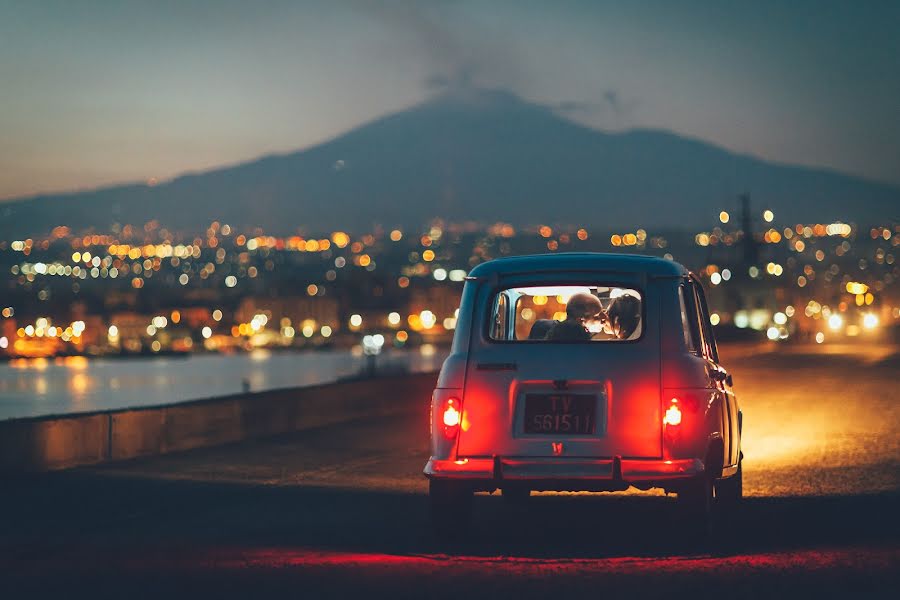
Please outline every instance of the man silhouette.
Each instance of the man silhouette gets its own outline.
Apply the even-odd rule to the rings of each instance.
[[[580,292],[572,295],[567,304],[565,320],[556,324],[546,335],[546,340],[559,341],[588,341],[593,337],[586,324],[601,317],[602,311],[601,303],[597,297],[589,293]]]

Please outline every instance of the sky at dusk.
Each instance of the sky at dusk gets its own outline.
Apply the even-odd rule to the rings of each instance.
[[[0,0],[0,198],[158,179],[310,146],[379,116],[411,106],[453,86],[503,88],[597,129],[662,128],[775,161],[826,167],[900,185],[900,2],[769,1],[751,2],[515,2],[216,1]]]

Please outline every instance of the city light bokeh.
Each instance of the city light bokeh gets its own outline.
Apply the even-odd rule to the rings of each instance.
[[[900,231],[897,223],[863,226],[846,223],[779,224],[771,209],[753,215],[747,205],[740,220],[724,209],[708,219],[718,224],[705,231],[591,231],[576,225],[453,224],[438,220],[418,231],[373,229],[369,232],[331,231],[315,236],[276,236],[215,221],[202,233],[174,232],[157,221],[119,227],[105,234],[79,234],[62,225],[51,229],[45,238],[0,241],[0,266],[7,274],[8,300],[0,311],[0,354],[10,357],[248,351],[259,348],[359,347],[365,335],[381,335],[385,348],[449,343],[456,325],[458,301],[468,270],[485,260],[520,254],[573,251],[636,252],[678,260],[694,271],[709,287],[712,322],[725,338],[755,331],[759,339],[825,341],[863,336],[874,338],[900,324],[896,255]]]

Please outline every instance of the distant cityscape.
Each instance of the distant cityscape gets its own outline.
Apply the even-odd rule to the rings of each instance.
[[[0,301],[0,357],[11,359],[76,355],[141,355],[244,351],[256,348],[345,348],[398,347],[448,343],[455,328],[459,299],[466,275],[477,264],[497,257],[548,252],[614,252],[650,254],[682,262],[702,279],[708,291],[712,322],[721,336],[828,343],[834,340],[896,337],[900,321],[899,266],[896,262],[900,237],[899,224],[781,223],[771,210],[752,210],[747,199],[734,210],[711,215],[707,231],[593,231],[582,227],[539,224],[521,229],[508,223],[480,224],[437,221],[419,231],[376,228],[368,232],[330,231],[315,237],[273,237],[260,230],[213,221],[204,232],[176,233],[159,222],[117,226],[104,233],[76,232],[65,226],[55,227],[46,237],[0,241],[0,268],[5,274]]]

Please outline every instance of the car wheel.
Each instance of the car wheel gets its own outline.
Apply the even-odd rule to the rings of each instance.
[[[432,527],[436,534],[445,539],[454,539],[463,535],[468,531],[472,517],[473,491],[468,487],[458,482],[430,479],[429,484],[429,493],[430,515]]]
[[[705,477],[700,477],[685,483],[679,490],[677,494],[677,500],[679,507],[679,518],[687,536],[687,540],[693,542],[706,542],[711,538],[713,527],[713,510],[715,498],[715,487],[710,479]]]
[[[739,507],[741,502],[743,489],[742,461],[739,461],[736,473],[729,478],[718,480],[715,484],[715,516],[713,524],[713,536],[712,541],[719,550],[727,551],[741,538],[740,531],[740,522]]]
[[[719,504],[723,507],[733,507],[741,502],[743,489],[742,476],[742,460],[739,461],[736,473],[730,477],[717,481],[715,485],[716,499]]]
[[[527,488],[511,486],[513,487],[506,487],[502,488],[502,495],[503,501],[511,505],[520,506],[526,504],[530,497],[531,490]]]

